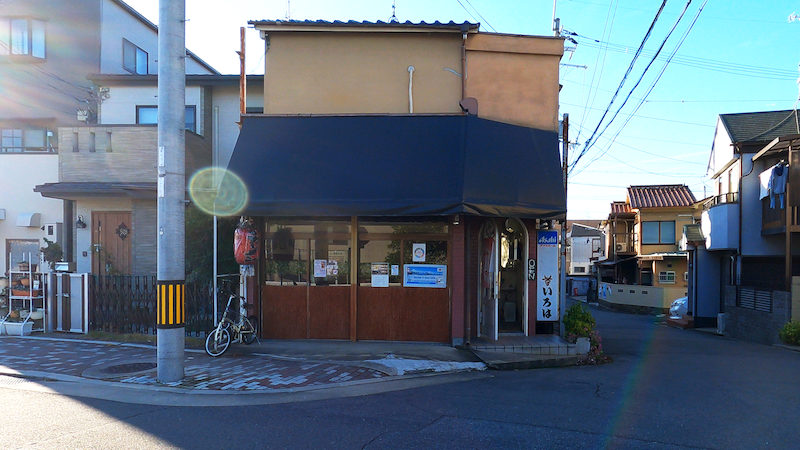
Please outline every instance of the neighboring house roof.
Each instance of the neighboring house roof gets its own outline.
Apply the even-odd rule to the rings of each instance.
[[[633,214],[630,206],[627,202],[623,201],[616,201],[611,203],[611,215],[622,214]]]
[[[570,237],[598,237],[603,235],[602,231],[596,228],[591,227],[580,224],[573,224],[572,229],[571,227]]]
[[[143,75],[133,74],[91,74],[86,78],[98,84],[121,84],[129,86],[134,85],[155,85],[158,79],[158,75],[152,74]],[[193,85],[208,86],[215,85],[238,85],[240,76],[235,74],[186,74],[186,85]],[[248,83],[263,84],[264,75],[247,75],[247,79]]]
[[[601,225],[603,219],[576,219],[574,220],[567,220],[567,229],[570,230],[572,229],[573,225],[581,225],[593,228],[599,228]]]
[[[628,198],[631,209],[653,208],[674,207],[690,207],[696,200],[690,189],[685,185],[647,185],[645,186],[630,186],[628,189]]]
[[[34,188],[34,192],[39,192],[44,197],[64,199],[74,199],[88,197],[100,197],[115,196],[137,198],[154,198],[157,190],[156,182],[59,182],[55,183],[46,183],[38,185]]]
[[[158,29],[157,25],[152,22],[122,0],[110,0],[114,3],[130,14],[157,33]],[[215,74],[219,74],[219,72],[192,52],[186,49],[187,56],[191,57],[193,59],[199,64],[208,70]]]
[[[329,31],[333,29],[341,31],[375,31],[379,29],[405,29],[409,31],[437,31],[448,32],[452,31],[465,32],[477,32],[481,24],[466,22],[458,23],[453,21],[447,22],[415,22],[407,21],[403,22],[395,21],[388,22],[378,21],[374,22],[368,21],[335,21],[313,20],[253,20],[248,23],[259,29],[270,31],[296,31],[300,29],[307,31]]]
[[[766,142],[781,136],[800,133],[800,117],[798,117],[798,110],[787,110],[743,113],[727,114],[719,114],[720,119],[734,143],[755,142]]]

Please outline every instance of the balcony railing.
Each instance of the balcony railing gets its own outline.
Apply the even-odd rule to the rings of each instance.
[[[703,209],[708,210],[711,208],[722,204],[737,203],[739,202],[739,192],[729,192],[712,197],[707,200],[703,203]]]
[[[770,201],[769,197],[762,199],[762,235],[779,234],[786,231],[786,214],[789,213],[790,227],[795,228],[800,226],[800,208],[793,206],[781,208],[774,208],[770,207]]]

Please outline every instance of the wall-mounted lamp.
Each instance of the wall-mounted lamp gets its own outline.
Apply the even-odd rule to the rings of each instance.
[[[460,216],[458,215],[454,215],[452,218],[452,224],[455,225],[459,225],[460,223]]]
[[[85,229],[87,226],[83,219],[83,218],[80,214],[76,222],[76,228],[83,229]]]

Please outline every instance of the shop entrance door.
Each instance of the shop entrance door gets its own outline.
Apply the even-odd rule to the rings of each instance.
[[[493,221],[487,221],[481,229],[479,238],[480,272],[478,291],[479,295],[479,335],[496,341],[498,337],[498,278],[497,274],[498,260],[498,254],[497,250],[499,237],[497,227]]]
[[[526,307],[526,263],[527,259],[526,252],[527,247],[526,230],[520,221],[515,219],[507,219],[499,233],[499,285],[498,308],[498,324],[500,333],[524,333],[524,327]]]

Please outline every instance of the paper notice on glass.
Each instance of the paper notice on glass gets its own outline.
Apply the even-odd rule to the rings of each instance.
[[[314,262],[314,277],[327,277],[327,260],[315,259]]]
[[[327,275],[330,276],[337,276],[338,274],[338,261],[336,260],[328,260],[327,263]]]
[[[403,287],[447,288],[447,269],[446,265],[405,264],[404,269]]]
[[[389,264],[384,262],[372,262],[371,265],[371,281],[372,287],[389,287]]]
[[[426,243],[412,243],[412,262],[426,262]]]
[[[399,274],[399,265],[391,265],[391,275],[394,276],[398,276]]]

